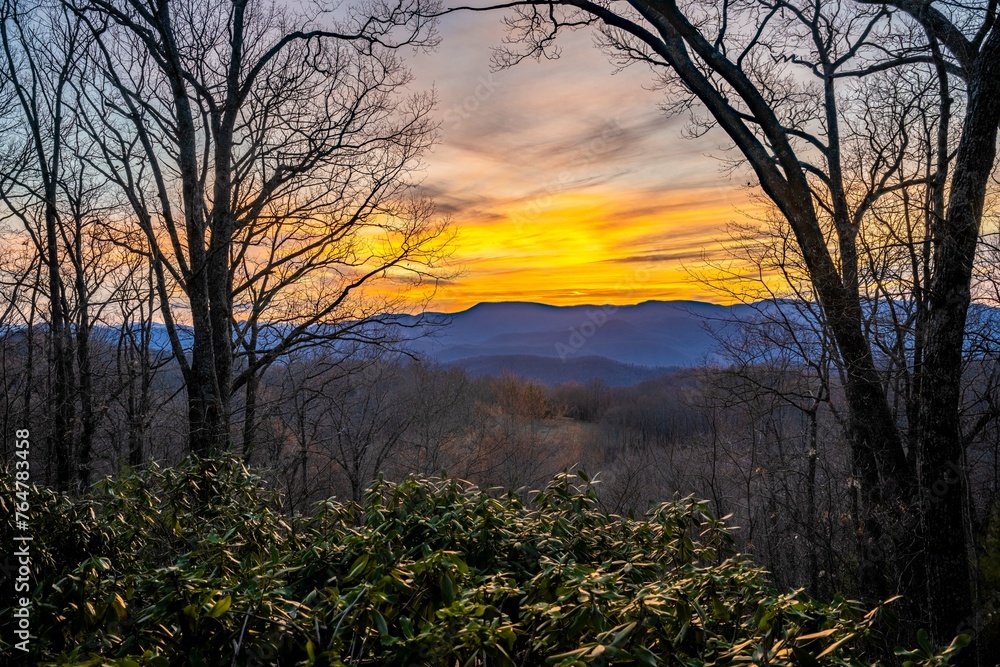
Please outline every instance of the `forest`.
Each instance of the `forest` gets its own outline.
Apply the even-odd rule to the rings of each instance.
[[[874,0],[525,0],[466,8],[428,0],[371,0],[347,4],[236,0],[1,0],[0,10],[0,387],[4,576],[15,595],[0,602],[0,651],[8,664],[641,665],[994,665],[1000,652],[1000,375],[996,149],[1000,110],[1000,32],[997,2]],[[496,72],[557,56],[564,33],[586,30],[617,67],[647,67],[666,117],[685,117],[687,137],[724,136],[723,166],[757,201],[753,214],[718,230],[729,237],[697,278],[723,302],[748,304],[754,314],[718,331],[713,359],[623,388],[592,382],[547,385],[509,373],[484,378],[413,353],[407,343],[434,332],[419,316],[460,273],[449,261],[464,221],[441,210],[420,176],[441,135],[434,90],[414,90],[408,57],[438,47],[437,22],[456,14],[503,21],[508,36],[493,52]]]

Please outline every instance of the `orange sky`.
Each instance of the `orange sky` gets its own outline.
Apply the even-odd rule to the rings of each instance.
[[[461,273],[437,287],[430,308],[453,312],[482,301],[523,300],[562,305],[589,303],[634,303],[649,299],[720,299],[690,275],[704,268],[703,255],[719,257],[727,223],[745,219],[748,193],[722,172],[725,138],[715,132],[694,141],[680,136],[687,119],[666,117],[657,108],[663,93],[650,90],[653,76],[642,66],[616,73],[606,57],[590,45],[591,36],[583,30],[562,41],[563,57],[556,61],[524,62],[511,70],[490,73],[490,47],[499,44],[504,33],[496,13],[446,17],[441,26],[442,43],[437,52],[411,58],[416,90],[433,87],[438,96],[441,142],[426,159],[422,187],[452,219],[456,234],[450,266]]]
[[[721,254],[717,239],[726,221],[737,216],[733,209],[739,194],[692,188],[677,192],[655,193],[617,189],[601,192],[570,190],[547,197],[534,206],[505,202],[489,215],[473,214],[455,218],[456,235],[451,263],[461,274],[438,287],[431,308],[449,311],[459,310],[483,301],[521,300],[560,305],[591,303],[631,304],[650,299],[688,299],[715,300],[719,297],[693,277],[706,269],[704,257]]]

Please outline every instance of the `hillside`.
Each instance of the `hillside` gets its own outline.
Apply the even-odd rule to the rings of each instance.
[[[610,386],[629,386],[673,372],[675,367],[652,367],[621,363],[602,356],[588,356],[563,360],[557,358],[532,355],[486,355],[450,361],[447,365],[461,367],[474,377],[490,376],[495,377],[508,373],[550,386],[568,382],[585,383],[594,379],[600,379]]]

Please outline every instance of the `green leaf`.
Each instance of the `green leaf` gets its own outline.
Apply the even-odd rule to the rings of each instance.
[[[716,618],[724,622],[730,621],[731,615],[729,610],[719,598],[713,598],[713,612]]]
[[[372,618],[375,625],[380,635],[384,636],[388,635],[388,628],[387,623],[385,619],[382,614],[377,611],[372,611]]]
[[[450,605],[455,599],[455,592],[454,583],[449,575],[446,573],[441,576],[440,586],[442,593],[442,597],[446,605]]]
[[[637,622],[632,622],[623,627],[622,629],[617,632],[612,640],[611,645],[616,647],[620,646],[626,640],[636,627]]]
[[[231,602],[231,596],[226,596],[215,603],[207,615],[211,618],[218,618],[226,612],[230,608]]]
[[[311,640],[307,640],[306,645],[306,650],[309,662],[314,664],[316,659],[315,652],[315,646]]]
[[[925,629],[922,628],[917,631],[917,641],[921,648],[925,653],[926,657],[930,657],[934,655],[935,652],[929,638],[929,636]]]
[[[119,619],[120,620],[124,620],[126,616],[126,603],[119,593],[115,593],[111,599],[111,605],[114,609]]]
[[[836,628],[831,628],[826,630],[810,634],[798,636],[795,641],[803,642],[815,639],[826,637],[836,632]]]
[[[638,663],[644,667],[656,667],[658,663],[656,655],[646,647],[642,646],[636,646],[631,649],[631,655]]]
[[[829,646],[822,652],[816,658],[822,658],[833,653],[835,651],[842,645],[854,637],[854,633],[849,633],[849,634]]]
[[[352,565],[344,581],[349,581],[360,575],[364,570],[368,564],[369,558],[369,554],[364,554],[359,556]]]

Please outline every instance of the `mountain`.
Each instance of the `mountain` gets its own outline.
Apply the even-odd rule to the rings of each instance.
[[[616,384],[633,384],[668,371],[672,367],[691,367],[710,359],[716,343],[713,334],[724,330],[734,318],[739,319],[741,306],[729,307],[691,301],[649,301],[629,306],[573,306],[563,307],[521,302],[481,303],[467,310],[452,314],[429,313],[405,323],[417,325],[424,335],[407,345],[412,352],[446,364],[462,366],[474,374],[498,374],[504,370],[550,383],[598,378]]]
[[[499,375],[506,371],[547,384],[600,379],[611,385],[632,385],[667,373],[678,367],[691,367],[710,359],[716,342],[711,333],[723,330],[738,315],[733,308],[692,301],[651,301],[629,306],[586,305],[562,307],[526,302],[482,303],[457,313],[428,312],[417,316],[401,315],[383,319],[404,326],[398,333],[404,338],[415,337],[404,345],[413,354],[445,364],[463,367],[472,375]],[[150,345],[155,350],[169,353],[170,343],[163,323],[152,324]],[[183,348],[190,349],[192,337],[189,327],[178,327]],[[112,328],[102,328],[94,334],[116,340],[121,333]],[[281,335],[265,328],[265,337]]]
[[[718,338],[726,338],[739,324],[756,320],[791,321],[806,331],[818,328],[813,305],[795,301],[777,301],[743,305],[723,306],[694,301],[650,301],[628,306],[587,305],[562,307],[526,302],[482,303],[460,312],[380,317],[383,324],[373,324],[373,335],[378,336],[376,328],[395,321],[401,328],[389,334],[410,340],[404,344],[410,353],[448,365],[461,366],[474,375],[499,375],[505,371],[548,384],[599,379],[614,385],[634,384],[681,367],[690,367],[717,360]],[[1000,308],[975,303],[970,309],[966,346],[970,354],[995,349],[1000,335]],[[877,322],[880,337],[894,336],[896,318],[890,316],[887,302],[872,305],[880,311],[865,319],[872,325]],[[150,341],[154,350],[169,351],[169,342],[163,324],[153,324]],[[758,359],[766,358],[771,334],[783,337],[780,330],[756,337]],[[357,343],[330,343],[313,350],[328,351],[330,346],[342,347],[345,355],[356,353]],[[291,325],[283,324],[264,331],[263,337],[276,339]],[[113,342],[120,333],[115,329],[96,328],[94,337],[105,335]],[[192,332],[182,327],[180,344],[189,349]],[[883,362],[876,348],[876,362]],[[803,352],[809,349],[808,334]],[[894,306],[905,310],[905,302]]]

